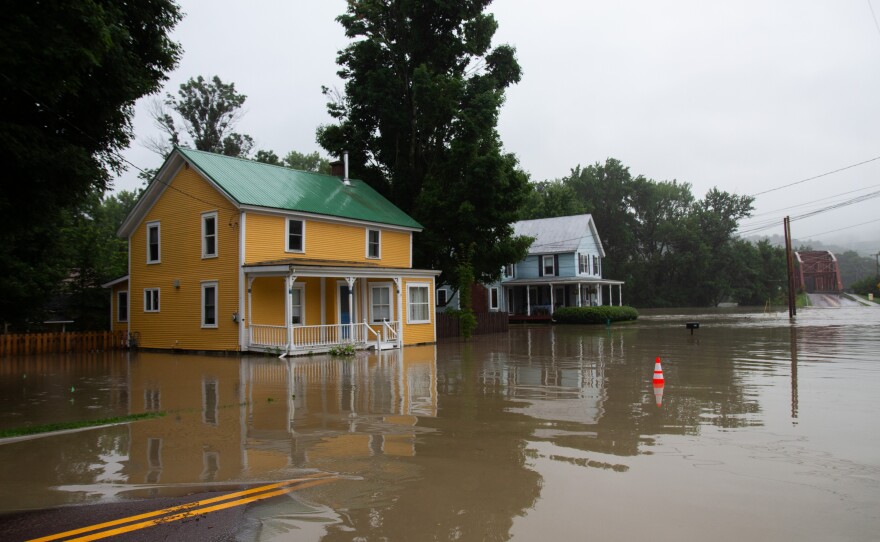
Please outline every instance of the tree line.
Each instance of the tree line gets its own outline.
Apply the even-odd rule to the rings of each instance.
[[[689,184],[634,176],[618,159],[576,168],[561,179],[532,183],[514,155],[505,150],[496,126],[506,91],[524,77],[513,45],[492,43],[498,24],[486,9],[492,0],[475,0],[465,3],[350,2],[338,19],[351,43],[337,55],[343,90],[323,89],[332,123],[316,128],[316,140],[326,154],[335,157],[349,151],[352,176],[365,181],[426,227],[414,244],[414,266],[441,270],[443,282],[466,287],[471,281],[490,282],[498,279],[503,265],[523,259],[532,240],[512,235],[515,220],[588,212],[595,217],[606,253],[604,276],[626,281],[628,302],[639,307],[705,305],[728,301],[756,305],[779,300],[785,269],[783,252],[767,242],[750,243],[735,236],[738,222],[751,214],[753,199],[715,189],[697,200]],[[131,144],[134,101],[157,92],[183,53],[169,34],[183,15],[173,0],[147,0],[137,3],[61,0],[53,11],[19,2],[0,23],[0,102],[0,143],[8,170],[0,198],[0,323],[22,329],[39,321],[58,296],[67,297],[69,314],[82,327],[99,328],[109,320],[108,297],[99,284],[125,274],[125,241],[114,238],[116,229],[137,199],[137,191],[106,195],[112,176],[126,167],[118,152]],[[154,103],[151,112],[162,135],[148,143],[163,159],[175,144],[310,171],[328,172],[330,162],[316,152],[256,150],[254,137],[235,131],[246,96],[218,76],[196,76]],[[157,171],[146,169],[140,174],[147,183]]]

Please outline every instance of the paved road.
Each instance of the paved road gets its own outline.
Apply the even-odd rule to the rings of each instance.
[[[813,294],[808,294],[812,306],[819,308],[833,308],[866,306],[854,300],[842,295],[830,294],[815,293]],[[874,304],[875,308],[880,306]]]
[[[334,481],[336,477],[317,474],[295,479],[254,487],[242,487],[207,493],[198,493],[176,498],[161,498],[125,501],[98,505],[72,506],[0,516],[0,530],[3,540],[92,540],[106,538],[124,542],[166,540],[197,540],[201,542],[228,542],[236,539],[249,508],[272,499],[284,499],[291,492]]]

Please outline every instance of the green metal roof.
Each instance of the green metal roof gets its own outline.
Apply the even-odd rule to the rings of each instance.
[[[363,181],[350,179],[350,186],[345,186],[337,176],[309,172],[201,151],[177,147],[177,151],[202,173],[216,184],[239,204],[310,213],[404,227],[421,230],[422,226]]]

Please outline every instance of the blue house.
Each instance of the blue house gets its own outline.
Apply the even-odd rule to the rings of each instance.
[[[505,266],[500,281],[486,286],[486,308],[477,305],[478,296],[474,296],[475,310],[504,311],[511,315],[511,320],[533,320],[549,319],[553,312],[560,307],[571,307],[622,304],[622,291],[623,281],[604,279],[602,275],[602,261],[605,255],[597,229],[590,214],[520,221],[513,225],[515,234],[535,238],[526,258],[522,261]],[[439,306],[448,299],[448,306],[458,308],[457,297],[448,286],[441,286],[437,296]]]

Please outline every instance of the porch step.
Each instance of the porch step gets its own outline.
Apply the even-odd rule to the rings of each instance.
[[[388,350],[392,349],[397,348],[396,342],[386,341],[380,343],[379,346],[380,350]],[[368,349],[376,349],[376,343],[372,343],[367,346]]]

